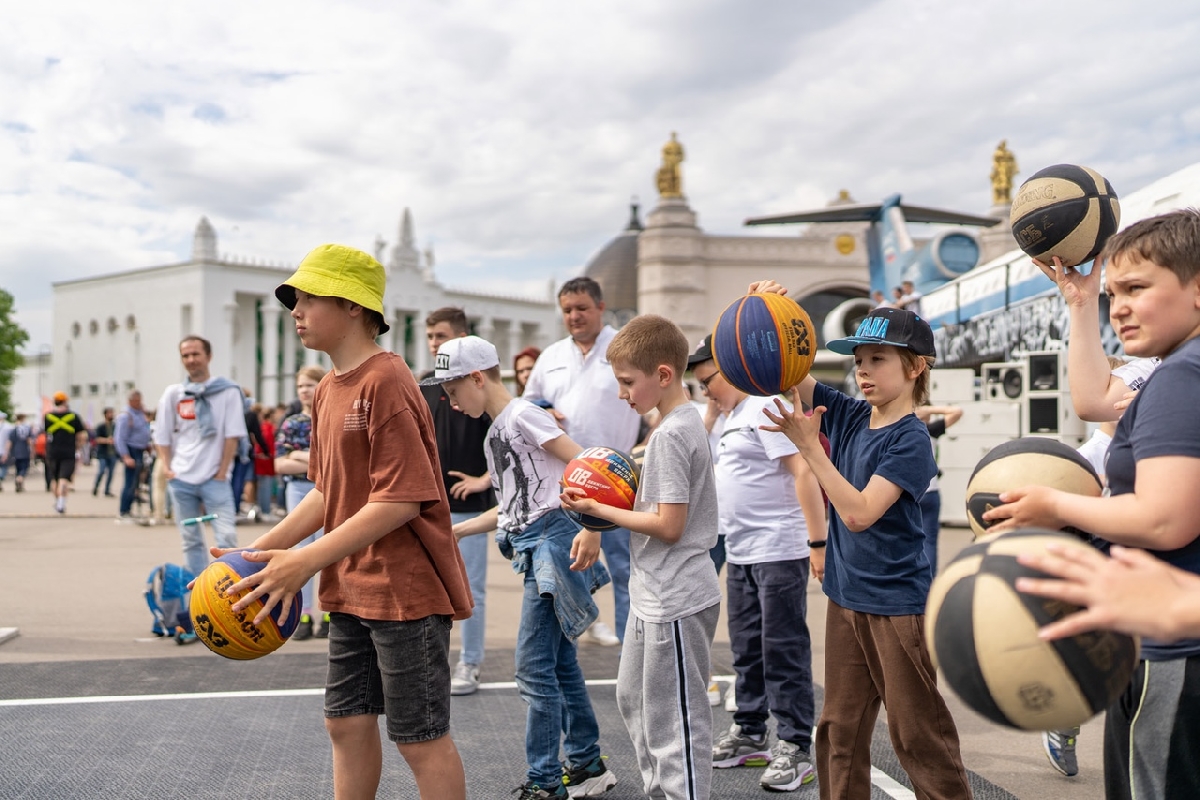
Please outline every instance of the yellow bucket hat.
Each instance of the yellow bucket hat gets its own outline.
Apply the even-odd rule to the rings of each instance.
[[[323,244],[306,255],[293,275],[275,290],[276,297],[289,309],[295,309],[297,290],[316,296],[342,298],[383,315],[383,299],[386,280],[384,268],[375,258],[360,250],[337,244]],[[384,321],[380,334],[388,332],[390,326]]]

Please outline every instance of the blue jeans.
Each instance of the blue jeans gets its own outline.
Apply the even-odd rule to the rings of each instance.
[[[140,471],[142,467],[144,450],[140,448],[128,447],[128,453],[134,463],[134,467],[124,466],[124,482],[119,503],[119,514],[124,515],[129,514],[136,496]]]
[[[314,487],[314,483],[305,479],[294,479],[286,482],[285,497],[285,504],[286,509],[289,515],[300,502]],[[315,574],[301,589],[302,613],[312,614],[317,578]],[[323,527],[301,541],[294,547],[299,548],[315,542],[323,533]]]
[[[615,633],[623,643],[629,611],[629,592],[628,587],[630,572],[630,534],[628,529],[616,528],[601,533],[601,547],[611,578],[614,597]]]
[[[254,474],[253,460],[242,461],[235,457],[231,466],[231,472],[230,485],[235,512],[239,511],[246,483]]]
[[[207,514],[215,514],[217,518],[211,522],[216,546],[223,548],[237,548],[235,512],[228,482],[211,479],[201,484],[194,484],[171,478],[168,482],[168,490],[174,508],[175,518],[182,537],[185,565],[192,574],[199,576],[211,560],[204,540],[203,523],[183,524],[184,520]]]
[[[809,562],[806,558],[780,562],[749,564],[728,564],[727,585],[727,615],[734,669],[737,675],[735,689],[738,709],[732,718],[748,735],[757,736],[765,733],[768,714],[774,715],[778,723],[778,737],[810,752],[815,712],[811,665],[812,650],[810,636],[806,623],[806,602]]]
[[[115,469],[116,455],[98,458],[98,468],[94,483],[93,494],[99,489],[102,479],[107,478],[105,482],[104,492],[106,496],[111,494],[111,487]]]
[[[526,732],[527,779],[545,788],[561,784],[562,766],[559,761],[560,739],[569,764],[576,766],[586,765],[600,755],[598,726],[577,657],[577,645],[565,635],[556,614],[553,599],[540,595],[533,569],[524,573],[524,592],[516,651],[516,681],[522,698],[528,705]]]
[[[489,544],[493,538],[491,533],[469,536],[458,541],[458,545],[465,564],[469,584],[474,601],[474,608],[472,616],[458,623],[461,630],[460,662],[477,666],[483,663],[485,648],[486,620],[486,585]],[[471,519],[479,515],[473,512],[451,512],[451,520],[453,524]]]

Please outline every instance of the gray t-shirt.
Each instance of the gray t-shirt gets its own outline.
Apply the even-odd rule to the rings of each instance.
[[[630,537],[631,567],[629,586],[631,607],[638,618],[651,623],[668,623],[699,612],[720,602],[721,596],[715,568],[709,554],[717,539],[718,509],[716,487],[707,433],[698,410],[691,403],[683,403],[661,420],[648,442],[634,509],[638,511],[652,511],[661,503],[688,503],[687,519],[681,539],[672,545],[631,530]]]

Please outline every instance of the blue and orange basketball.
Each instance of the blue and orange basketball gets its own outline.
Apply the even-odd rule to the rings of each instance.
[[[566,486],[582,489],[586,496],[600,503],[628,510],[632,509],[638,488],[639,468],[632,457],[614,449],[602,447],[591,447],[582,451],[568,463],[564,472],[563,481]],[[600,518],[563,509],[574,521],[589,529],[600,531],[616,528],[615,524]]]
[[[280,620],[282,610],[278,605],[261,625],[254,625],[253,620],[263,606],[262,600],[256,600],[241,612],[233,612],[232,607],[245,593],[226,597],[225,590],[244,577],[260,571],[266,563],[247,561],[239,551],[226,554],[212,563],[198,576],[191,592],[190,612],[196,635],[213,652],[230,659],[247,660],[258,658],[272,652],[282,646],[296,629],[301,615],[301,602],[298,595],[294,597],[284,620]]]
[[[770,396],[787,391],[806,377],[813,363],[818,345],[811,318],[798,303],[785,296],[772,293],[755,293],[737,300],[722,312],[713,331],[712,348],[715,363],[722,376],[734,387],[750,395]]]

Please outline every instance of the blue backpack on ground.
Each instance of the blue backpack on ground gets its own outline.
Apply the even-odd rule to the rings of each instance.
[[[152,632],[155,636],[175,638],[180,645],[196,640],[190,614],[190,592],[186,587],[195,577],[185,568],[175,564],[167,563],[154,568],[148,576],[144,595],[153,617]]]

